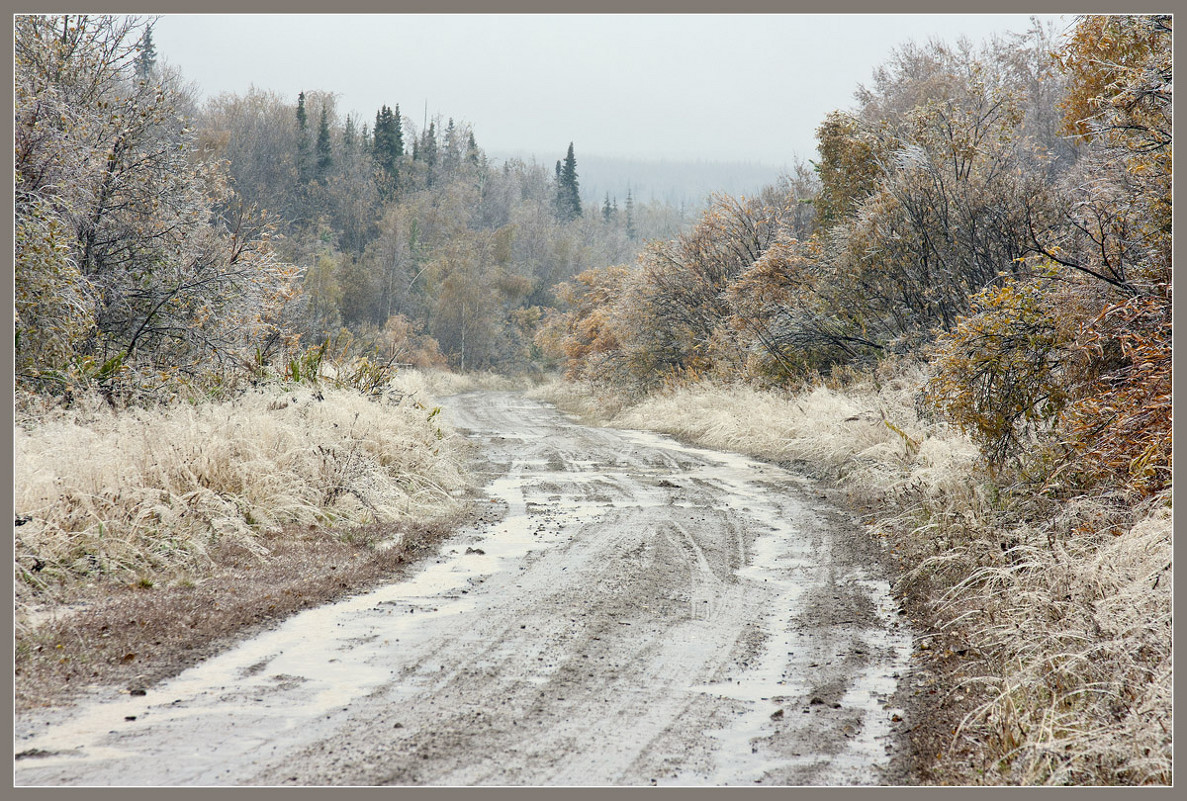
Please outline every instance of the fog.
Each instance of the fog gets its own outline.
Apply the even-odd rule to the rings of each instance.
[[[396,106],[417,124],[438,114],[469,122],[484,150],[533,155],[549,165],[574,141],[578,157],[756,162],[780,168],[815,156],[814,130],[829,111],[850,106],[854,91],[898,44],[937,37],[951,42],[964,35],[976,43],[995,33],[1026,31],[1032,24],[1029,15],[706,15],[527,15],[228,15],[163,15],[153,35],[161,60],[179,68],[207,96],[225,92],[243,93],[252,85],[293,97],[305,89],[336,92],[340,111],[371,121],[381,105]],[[1062,31],[1068,23],[1058,16],[1043,15]]]

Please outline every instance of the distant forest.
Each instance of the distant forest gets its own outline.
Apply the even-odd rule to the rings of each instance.
[[[634,202],[662,204],[684,210],[687,216],[695,218],[705,208],[712,194],[736,196],[758,194],[764,187],[777,183],[784,169],[755,162],[712,160],[648,160],[629,158],[617,158],[587,154],[581,157],[581,191],[583,202],[602,207],[607,199],[620,208],[629,190]]]
[[[131,396],[232,387],[253,374],[294,368],[301,354],[334,350],[382,362],[516,373],[564,367],[569,375],[639,393],[700,376],[784,386],[807,376],[905,355],[931,364],[929,396],[940,411],[974,435],[994,463],[1007,463],[1048,435],[1062,485],[1086,486],[1106,475],[1141,493],[1155,492],[1170,481],[1171,205],[1171,22],[1167,16],[1083,17],[1064,39],[1041,27],[978,45],[904,44],[858,89],[856,108],[829,114],[816,129],[819,156],[746,197],[714,196],[703,213],[626,195],[593,202],[582,192],[580,146],[558,142],[555,165],[489,160],[471,123],[438,115],[419,129],[393,99],[365,119],[339,113],[330,86],[287,98],[262,88],[196,102],[179,73],[159,67],[150,21],[114,17],[18,16],[15,24],[16,370],[18,385],[59,396],[82,384]]]
[[[661,201],[636,201],[627,182],[611,204],[582,202],[580,166],[573,143],[557,142],[556,165],[487,157],[468,121],[437,116],[420,125],[401,113],[397,97],[365,119],[338,111],[331,86],[285,97],[265,89],[217,96],[199,104],[179,71],[160,67],[150,21],[112,17],[26,16],[16,18],[17,378],[22,385],[57,394],[89,382],[122,394],[169,395],[179,387],[231,386],[246,372],[284,364],[309,347],[367,356],[387,363],[517,372],[542,369],[534,336],[547,313],[558,305],[554,287],[589,268],[632,261],[645,240],[675,236],[685,224],[685,211]]]

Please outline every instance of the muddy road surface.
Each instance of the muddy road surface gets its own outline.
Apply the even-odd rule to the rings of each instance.
[[[853,522],[819,498],[808,482],[771,464],[686,446],[656,435],[580,426],[548,406],[512,393],[474,393],[447,399],[446,415],[474,439],[488,475],[482,520],[450,540],[408,580],[341,602],[300,613],[281,625],[140,694],[99,697],[72,708],[17,719],[15,777],[17,785],[811,785],[900,783],[895,689],[911,648],[873,547]]]

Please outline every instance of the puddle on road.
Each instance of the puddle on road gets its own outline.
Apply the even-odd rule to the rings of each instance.
[[[148,695],[88,705],[66,721],[34,731],[18,722],[16,751],[38,749],[58,755],[17,762],[16,782],[50,775],[63,784],[221,784],[249,776],[282,745],[286,751],[317,740],[345,721],[352,705],[380,687],[395,683],[397,696],[423,690],[408,672],[418,668],[415,655],[464,625],[490,598],[475,590],[494,574],[519,569],[530,552],[554,548],[573,536],[580,523],[603,515],[617,483],[642,473],[655,483],[632,489],[631,506],[690,507],[658,482],[698,482],[725,488],[753,523],[754,538],[743,541],[738,578],[771,587],[776,599],[763,626],[768,637],[756,663],[732,672],[730,682],[690,686],[685,692],[733,700],[744,708],[728,727],[710,732],[718,744],[718,767],[711,773],[681,774],[663,784],[738,784],[789,765],[789,757],[753,745],[775,730],[770,714],[783,707],[787,717],[801,715],[797,703],[809,689],[804,683],[806,668],[788,657],[811,654],[811,646],[792,624],[814,562],[799,527],[817,517],[793,503],[770,500],[769,485],[800,481],[781,470],[746,457],[691,447],[650,432],[620,431],[623,441],[660,456],[661,462],[639,471],[625,457],[608,470],[591,461],[570,460],[565,471],[551,470],[547,459],[513,461],[508,474],[490,481],[483,491],[507,507],[502,520],[461,532],[443,555],[404,581],[344,601],[300,613],[277,627],[148,691]],[[868,632],[871,663],[841,700],[844,709],[861,715],[862,725],[821,776],[822,783],[863,783],[874,779],[853,773],[884,762],[891,711],[880,708],[895,688],[894,671],[905,672],[910,638],[893,630],[893,607],[886,582],[868,582],[865,590],[883,618],[880,630]],[[537,440],[538,435],[492,432],[505,440]],[[540,490],[553,484],[566,490],[552,494]],[[790,707],[770,700],[785,695]],[[823,757],[802,758],[812,765]]]
[[[514,512],[494,526],[463,532],[449,551],[406,580],[356,597],[299,613],[278,626],[149,690],[147,695],[86,704],[63,721],[39,731],[17,723],[16,752],[37,750],[53,754],[17,763],[17,783],[24,772],[33,776],[79,765],[69,783],[204,783],[246,773],[264,745],[283,741],[289,747],[310,741],[341,717],[350,704],[397,677],[392,651],[408,652],[440,635],[450,622],[474,611],[478,602],[474,587],[500,570],[512,569],[528,551],[548,546],[548,538],[536,534],[524,509],[521,479],[501,479],[490,484],[490,493],[506,501]],[[90,772],[97,762],[104,762],[105,775]],[[468,546],[484,553],[464,553]]]
[[[751,785],[766,773],[802,769],[815,785],[870,784],[879,781],[869,768],[888,763],[887,748],[891,741],[891,717],[902,710],[884,708],[908,668],[912,637],[899,627],[889,583],[858,576],[852,583],[861,587],[877,611],[878,625],[871,629],[838,628],[836,642],[849,646],[858,641],[871,659],[839,701],[841,713],[861,720],[845,739],[843,751],[833,755],[814,753],[811,716],[801,712],[813,688],[808,683],[812,665],[828,658],[813,641],[819,633],[796,631],[793,622],[808,586],[805,580],[816,565],[801,529],[804,523],[819,523],[819,518],[803,509],[771,503],[765,479],[774,476],[777,483],[795,482],[798,477],[744,456],[699,449],[650,432],[624,432],[641,445],[684,453],[701,461],[713,462],[689,475],[726,486],[758,524],[747,564],[736,575],[777,592],[764,626],[767,638],[757,662],[733,673],[728,681],[690,687],[690,691],[738,702],[744,709],[727,726],[708,732],[716,742],[719,758],[713,771],[684,771],[657,781],[657,785]],[[765,741],[780,728],[800,728],[803,747],[801,756],[772,752]],[[778,723],[771,718],[783,710]]]

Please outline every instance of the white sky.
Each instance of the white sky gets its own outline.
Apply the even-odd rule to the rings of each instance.
[[[937,37],[951,42],[963,34],[977,43],[995,32],[1022,32],[1031,26],[1028,14],[756,15],[422,14],[406,15],[211,15],[163,15],[153,32],[159,58],[179,68],[208,97],[224,91],[242,93],[252,84],[294,98],[302,89],[337,92],[339,110],[372,122],[380,105],[396,106],[419,122],[425,111],[470,122],[479,145],[489,152],[534,154],[546,165],[561,157],[572,140],[577,154],[673,160],[753,161],[780,167],[815,156],[814,130],[830,110],[851,107],[853,93],[898,44]]]

